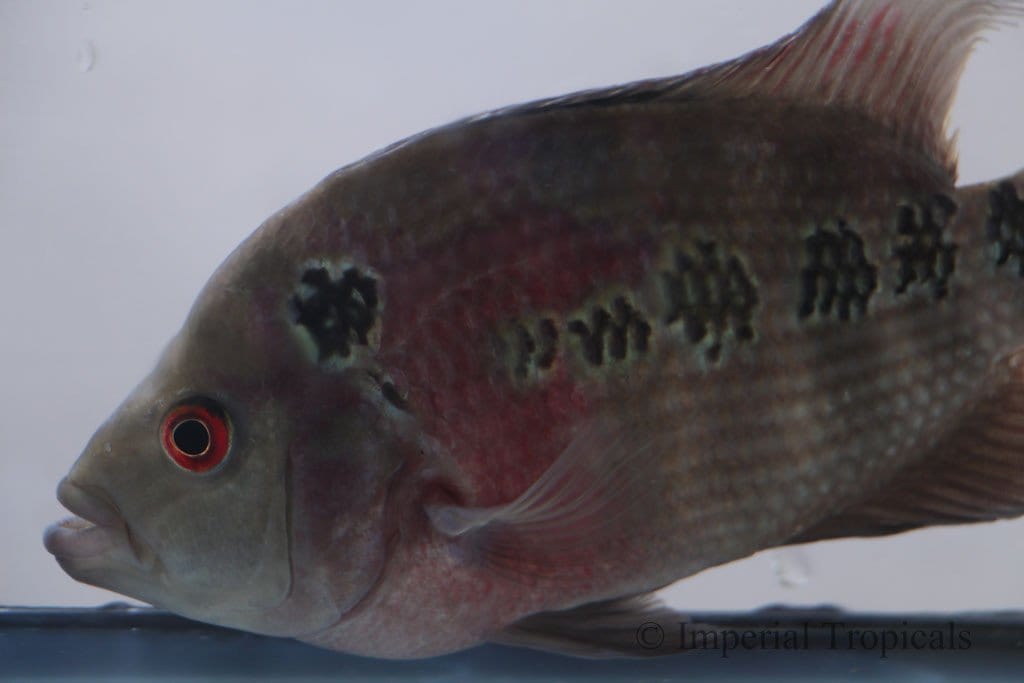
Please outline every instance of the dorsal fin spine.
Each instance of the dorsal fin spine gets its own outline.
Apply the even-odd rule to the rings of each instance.
[[[839,106],[859,110],[925,151],[955,175],[956,158],[953,140],[946,132],[949,113],[958,80],[971,51],[984,29],[1024,11],[1021,0],[836,0],[796,32],[763,49],[681,80],[671,91],[670,97],[767,97],[823,106]]]

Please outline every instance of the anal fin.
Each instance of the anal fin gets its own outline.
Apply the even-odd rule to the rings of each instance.
[[[679,635],[681,623],[692,629],[704,628],[703,624],[693,624],[688,617],[665,606],[652,593],[586,604],[563,611],[538,613],[522,619],[489,638],[493,642],[581,657],[598,658],[625,657],[649,657],[676,654],[682,651]]]
[[[883,489],[834,516],[827,518],[793,538],[790,543],[802,543],[835,538],[883,536],[929,525],[972,523],[1015,517],[1024,514],[1024,348],[995,367],[992,374],[993,388],[950,432],[946,437],[919,460],[901,472]]]

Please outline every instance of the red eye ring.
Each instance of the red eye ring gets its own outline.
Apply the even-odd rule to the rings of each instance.
[[[191,472],[207,472],[217,467],[227,455],[230,445],[230,428],[226,417],[222,411],[207,405],[197,404],[186,404],[175,408],[165,417],[161,429],[161,436],[163,447],[168,456],[179,466]]]

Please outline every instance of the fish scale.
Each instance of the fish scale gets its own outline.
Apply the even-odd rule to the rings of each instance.
[[[653,591],[698,571],[778,545],[1018,516],[1024,511],[1024,315],[1020,302],[1024,236],[1024,176],[956,189],[954,149],[944,130],[958,75],[981,30],[1024,10],[1018,0],[836,0],[794,34],[744,57],[682,76],[569,95],[479,115],[408,139],[336,172],[259,228],[215,273],[153,372],[99,430],[57,492],[62,503],[82,518],[51,526],[44,542],[71,576],[204,620],[376,657],[421,657],[494,641],[590,656],[668,654],[675,645],[648,649],[636,639],[639,624],[688,622],[653,601]]]

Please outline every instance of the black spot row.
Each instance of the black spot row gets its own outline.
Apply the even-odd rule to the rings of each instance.
[[[740,258],[720,248],[715,241],[699,241],[691,248],[676,248],[669,267],[659,273],[666,309],[655,319],[668,328],[679,325],[688,343],[703,345],[706,358],[710,363],[719,363],[728,344],[748,343],[756,337],[754,315],[760,303],[757,287]],[[610,306],[594,306],[586,316],[562,323],[547,317],[531,326],[516,322],[510,339],[512,372],[521,379],[553,366],[560,343],[560,327],[577,339],[580,356],[593,366],[626,359],[630,351],[640,354],[647,353],[653,329],[648,316],[630,305],[625,297],[617,297]],[[842,219],[837,219],[834,230],[820,227],[804,239],[804,265],[800,272],[801,296],[797,311],[801,320],[815,316],[846,321],[865,316],[872,296],[879,290],[879,267],[867,258],[864,240]],[[900,206],[897,218],[897,241],[889,257],[897,262],[896,294],[904,294],[916,286],[927,287],[936,300],[948,296],[950,279],[955,271],[957,246],[943,236],[958,207],[950,196],[936,194],[925,203]],[[992,193],[989,234],[999,246],[999,264],[1016,255],[1024,276],[1024,205],[1011,184],[1005,183]]]
[[[589,365],[602,366],[607,361],[624,361],[630,352],[642,354],[647,352],[652,329],[642,312],[630,304],[625,297],[619,296],[607,307],[600,305],[592,307],[585,318],[573,318],[560,324],[554,318],[546,317],[531,325],[521,322],[514,323],[502,344],[509,356],[513,373],[519,380],[552,368],[556,359],[560,343],[571,344],[568,340],[574,339],[569,350],[575,350]]]
[[[842,219],[838,219],[836,229],[830,230],[819,227],[804,240],[804,267],[801,271],[801,298],[797,313],[802,320],[817,315],[826,319],[834,315],[842,322],[866,315],[869,300],[879,289],[879,268],[866,257],[863,239]],[[944,233],[957,209],[955,201],[946,195],[936,194],[925,203],[901,205],[897,217],[897,242],[890,257],[898,263],[894,291],[897,295],[909,292],[912,287],[927,286],[936,300],[946,297],[949,291],[949,281],[955,271],[957,245],[945,240]]]
[[[625,296],[617,296],[610,303],[592,306],[584,315],[560,321],[547,316],[532,324],[516,322],[501,341],[502,352],[509,361],[513,375],[522,380],[553,367],[561,343],[591,366],[598,367],[627,360],[631,355],[643,355],[649,352],[654,320],[668,327],[681,326],[686,340],[693,345],[704,344],[705,357],[712,362],[720,362],[726,341],[732,339],[735,343],[751,341],[755,336],[752,317],[759,302],[757,290],[741,261],[735,256],[722,254],[714,242],[701,242],[691,251],[680,248],[673,252],[670,268],[660,272],[666,310],[654,318],[638,308]]]

